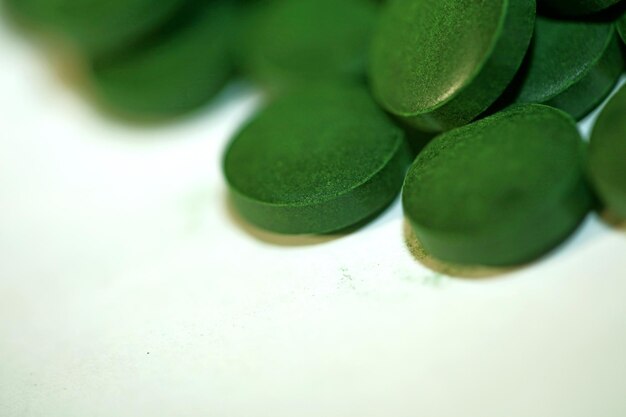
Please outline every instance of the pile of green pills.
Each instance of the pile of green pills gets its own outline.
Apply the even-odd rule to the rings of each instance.
[[[598,117],[588,144],[575,123],[590,114],[606,100],[623,76],[626,33],[626,0],[126,0],[5,0],[18,17],[45,33],[56,33],[83,55],[94,95],[115,112],[140,117],[165,118],[189,112],[207,103],[233,78],[246,78],[265,92],[266,102],[234,136],[224,151],[223,171],[232,205],[247,222],[272,232],[287,234],[324,234],[351,230],[377,216],[401,194],[405,215],[423,249],[435,259],[459,265],[506,267],[535,261],[565,241],[595,208],[626,219],[626,87],[613,96]]]

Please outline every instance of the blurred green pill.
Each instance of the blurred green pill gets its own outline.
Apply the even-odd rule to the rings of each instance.
[[[251,6],[241,35],[239,56],[243,72],[263,84],[272,88],[278,89],[312,81],[359,78],[364,76],[370,37],[379,7],[370,1],[360,0],[260,0]]]
[[[597,106],[610,92],[618,80],[623,70],[623,61],[619,42],[612,23],[556,20],[538,16],[533,46],[527,58],[528,71],[521,84],[520,89],[515,101],[519,103],[543,103],[564,110],[577,119],[582,118]]]
[[[617,30],[621,39],[623,43],[626,43],[626,14],[624,14],[617,20],[616,24]]]
[[[375,97],[386,110],[403,118],[422,131],[443,131],[466,124],[483,112],[501,95],[518,70],[528,47],[533,32],[535,16],[535,0],[494,0],[486,1],[464,0],[395,0],[383,6],[381,21],[373,40],[370,69],[370,77]]]
[[[583,165],[585,146],[572,118],[561,111],[547,106],[533,104],[516,107],[474,123],[443,134],[434,139],[417,158],[406,177],[403,193],[404,210],[426,252],[441,260],[466,265],[509,266],[531,261],[546,253],[568,237],[576,228],[589,211],[592,201],[591,194],[586,184]]]
[[[232,16],[232,8],[228,1],[213,1],[200,3],[189,7],[159,35],[139,46],[94,62],[92,69],[92,79],[97,93],[107,106],[117,112],[132,116],[151,118],[166,117],[180,114],[191,110],[205,103],[219,91],[229,79],[233,71],[233,66],[230,51]]]
[[[409,160],[409,153],[402,131],[392,124],[367,93],[360,87],[332,85],[317,85],[287,94],[271,104],[238,133],[226,151],[223,168],[234,205],[243,218],[260,227],[271,231],[288,234],[328,233],[349,227],[369,219],[385,208],[399,193]]]
[[[46,29],[61,33],[91,55],[95,55],[122,47],[137,40],[161,25],[180,8],[182,4],[189,0],[7,0],[11,9],[28,22]]]
[[[623,219],[626,219],[626,87],[622,87],[603,109],[593,129],[589,152],[589,171],[591,179],[601,199],[612,213]]]

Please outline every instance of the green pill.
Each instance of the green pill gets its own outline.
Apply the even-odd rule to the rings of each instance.
[[[443,131],[466,124],[475,118],[496,101],[516,74],[527,50],[533,32],[535,16],[535,0],[494,0],[486,1],[464,0],[396,0],[387,4],[382,13],[380,24],[373,40],[369,73],[374,94],[381,105],[390,112],[405,119],[417,128],[424,131]]]
[[[399,192],[409,161],[409,151],[402,131],[394,125],[362,88],[354,86],[325,85],[308,87],[304,90],[290,92],[271,104],[238,133],[226,151],[223,168],[234,205],[243,217],[253,224],[271,231],[288,234],[324,234],[354,226],[376,215],[392,202]]]
[[[231,6],[226,2],[213,1],[200,3],[188,9],[172,27],[140,46],[94,62],[92,69],[92,80],[98,95],[106,105],[119,113],[142,118],[155,118],[177,115],[193,109],[205,103],[217,93],[229,79],[233,71],[233,65],[230,53],[230,40]]]
[[[589,173],[593,184],[600,198],[610,211],[622,219],[626,219],[626,91],[626,87],[622,87],[608,103],[601,113],[593,129],[589,152]]]
[[[506,266],[521,264],[535,259],[548,252],[571,234],[590,210],[592,197],[585,180],[584,168],[585,146],[572,118],[561,111],[544,105],[530,104],[515,107],[464,127],[443,134],[434,139],[416,159],[406,178],[403,191],[403,203],[406,214],[418,238],[429,253],[440,260],[465,265]]]
[[[161,25],[172,15],[177,11],[186,0],[7,0],[10,7],[21,17],[31,23],[56,32],[62,33],[90,54],[95,55],[122,47],[137,40]]]
[[[597,106],[611,91],[617,82],[623,70],[623,63],[620,46],[613,24],[596,22],[554,20],[538,16],[533,47],[527,59],[528,70],[522,82],[515,101],[519,103],[541,103],[555,107],[570,113],[575,119],[581,119]]]
[[[546,7],[547,9],[558,13],[565,16],[576,16],[593,14],[604,10],[616,5],[623,0],[539,0],[539,4]]]
[[[364,76],[371,33],[376,19],[378,7],[374,2],[361,0],[261,0],[251,7],[241,38],[240,59],[242,70],[253,78],[271,88],[281,88],[317,80],[352,79]]]

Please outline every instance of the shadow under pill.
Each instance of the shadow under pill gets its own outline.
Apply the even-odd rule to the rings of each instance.
[[[275,246],[292,247],[314,246],[324,244],[338,239],[342,237],[341,235],[284,235],[263,230],[249,223],[241,217],[235,208],[230,196],[226,193],[224,200],[223,198],[225,211],[230,221],[239,229],[258,241]]]
[[[0,24],[8,28],[30,43],[37,51],[51,70],[56,79],[62,86],[75,92],[82,98],[89,97],[86,76],[86,66],[85,61],[81,54],[59,35],[52,33],[45,32],[40,28],[17,15],[15,11],[10,8],[6,1],[0,0]]]
[[[376,227],[383,225],[396,218],[392,213],[386,213],[392,211],[397,199],[395,199],[377,212],[353,225],[332,232],[321,234],[314,234],[292,235],[274,233],[260,228],[248,222],[239,215],[229,194],[226,192],[223,199],[225,211],[230,221],[247,234],[259,241],[277,246],[291,247],[312,246],[320,245],[344,238],[369,226]]]
[[[499,268],[476,265],[477,266],[454,264],[442,261],[435,258],[426,251],[421,243],[417,238],[408,220],[404,220],[403,231],[405,243],[410,253],[417,262],[436,273],[455,278],[470,279],[487,279],[500,278],[505,276],[520,269],[520,267],[508,268]]]
[[[620,232],[626,232],[626,219],[623,219],[607,209],[597,212],[598,216],[603,223],[611,228]]]
[[[537,262],[547,261],[564,256],[569,258],[573,256],[572,252],[582,249],[586,244],[602,234],[601,228],[593,226],[592,214],[584,219],[571,236],[544,255],[529,263],[510,267],[494,267],[475,265],[459,265],[446,262],[435,258],[426,251],[416,236],[408,220],[404,221],[404,239],[410,253],[419,263],[436,272],[456,278],[478,279],[502,277],[506,275],[523,269]],[[619,220],[609,213],[603,212],[600,216],[605,223],[622,231],[626,231],[626,221]]]

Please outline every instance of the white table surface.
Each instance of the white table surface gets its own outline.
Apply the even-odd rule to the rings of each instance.
[[[285,238],[257,231],[239,222],[227,207],[219,160],[226,141],[260,100],[244,87],[232,87],[215,103],[191,118],[156,128],[127,125],[95,111],[34,45],[0,21],[0,417],[258,417],[462,417],[626,417],[626,234],[591,216],[576,235],[554,253],[534,265],[489,279],[451,278],[428,269],[415,260],[404,241],[402,212],[397,201],[381,218],[357,233],[337,238]]]

